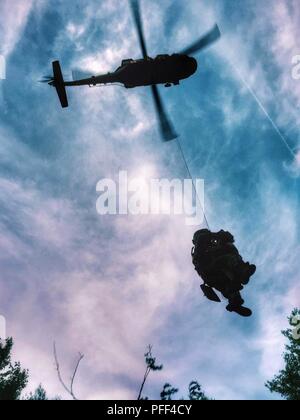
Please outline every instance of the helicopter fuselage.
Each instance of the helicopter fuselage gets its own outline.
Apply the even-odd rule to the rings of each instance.
[[[124,60],[119,68],[115,72],[71,82],[65,82],[65,86],[78,86],[87,85],[94,86],[104,84],[109,84],[118,83],[122,84],[127,88],[131,88],[163,84],[167,86],[178,85],[180,81],[188,78],[194,74],[197,70],[198,66],[196,59],[185,55],[173,54],[175,55],[158,55],[155,59],[149,58],[137,60],[130,59]]]

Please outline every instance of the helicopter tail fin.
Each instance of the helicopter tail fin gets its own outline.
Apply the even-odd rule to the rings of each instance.
[[[62,73],[61,68],[59,61],[55,61],[52,65],[53,65],[53,80],[50,84],[55,87],[61,104],[62,108],[66,108],[69,106],[68,101],[65,84]]]

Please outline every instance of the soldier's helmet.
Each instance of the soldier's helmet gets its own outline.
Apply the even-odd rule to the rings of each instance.
[[[206,229],[204,229],[197,231],[194,235],[193,240],[193,244],[196,245],[199,241],[200,238],[204,236],[211,233],[210,230]]]

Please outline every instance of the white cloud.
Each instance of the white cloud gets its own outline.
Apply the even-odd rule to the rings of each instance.
[[[2,54],[6,57],[12,52],[16,44],[19,40],[22,35],[22,32],[26,24],[28,17],[33,6],[34,6],[35,0],[1,0],[0,7],[0,13],[1,17],[0,30],[1,45],[0,50]]]
[[[16,356],[30,369],[33,387],[42,381],[51,395],[61,393],[52,361],[52,341],[56,339],[65,376],[69,378],[76,350],[86,354],[78,382],[78,396],[86,398],[134,398],[143,372],[143,351],[148,342],[152,341],[167,369],[161,375],[152,378],[155,389],[159,390],[164,379],[186,388],[187,382],[196,376],[210,395],[217,398],[251,398],[280,364],[280,326],[275,332],[275,322],[285,323],[281,313],[277,313],[281,295],[275,299],[262,289],[270,282],[277,288],[279,279],[288,274],[292,276],[297,258],[296,241],[297,215],[291,201],[283,195],[281,186],[273,183],[271,174],[262,174],[263,183],[257,185],[258,197],[252,207],[265,203],[256,225],[264,229],[250,233],[241,227],[247,217],[224,198],[230,196],[230,187],[220,194],[219,181],[211,175],[210,194],[215,200],[218,216],[217,225],[233,227],[247,253],[258,260],[261,283],[247,289],[248,298],[254,300],[260,295],[256,316],[260,324],[259,331],[247,333],[241,320],[224,312],[224,307],[213,305],[202,299],[189,255],[193,231],[185,227],[184,219],[159,217],[97,218],[95,207],[96,198],[95,185],[101,176],[115,176],[119,169],[135,168],[147,164],[164,173],[167,160],[170,165],[169,174],[181,164],[171,145],[160,145],[150,97],[147,90],[127,91],[111,87],[104,89],[75,89],[69,92],[72,108],[63,118],[60,109],[50,110],[47,104],[49,130],[54,138],[52,125],[65,135],[66,140],[53,160],[38,159],[8,131],[1,130],[1,163],[14,169],[19,175],[12,179],[5,175],[1,179],[1,204],[14,222],[14,229],[5,218],[1,220],[1,256],[4,261],[1,274],[1,302],[6,311],[9,333],[16,338]],[[108,71],[122,59],[137,54],[139,49],[128,8],[120,10],[118,1],[105,1],[96,13],[92,3],[82,12],[83,20],[80,24],[65,14],[69,37],[80,46],[94,18],[107,17],[109,31],[105,45],[94,54],[84,50],[72,55],[70,67],[78,65],[96,72]],[[225,64],[228,57],[238,64],[249,80],[268,103],[271,92],[263,67],[252,62],[251,48],[246,47],[242,27],[215,47],[224,67],[224,77],[237,77]],[[173,38],[169,39],[162,34],[161,2],[145,2],[146,26],[150,51],[155,52],[161,44],[173,52]],[[185,12],[193,18],[175,35],[176,45],[183,46],[204,32],[198,23],[206,19],[207,30],[215,22],[214,11],[208,9],[207,14],[197,0]],[[235,109],[230,91],[221,92],[225,122],[229,132],[248,116],[247,108]],[[68,198],[62,198],[41,186],[41,180],[56,172],[64,174],[60,182],[68,188]],[[283,297],[285,311],[298,300],[293,277]],[[63,51],[66,33],[62,32],[56,45]],[[260,363],[259,376],[253,368],[256,361],[253,348]],[[11,50],[18,38],[14,35],[7,44]],[[191,111],[199,116],[198,104],[193,104]],[[74,135],[69,140],[68,124],[72,125]],[[220,152],[217,141],[211,153]],[[254,359],[245,365],[245,354]],[[245,35],[251,39],[254,28]],[[236,381],[232,374],[241,375]],[[274,271],[278,277],[270,278]],[[283,237],[287,245],[282,247]]]

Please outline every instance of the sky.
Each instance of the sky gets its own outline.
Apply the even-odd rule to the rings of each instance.
[[[127,0],[0,0],[0,54],[6,58],[6,80],[0,80],[0,314],[6,317],[8,335],[15,339],[15,356],[30,372],[29,391],[42,383],[50,395],[68,398],[57,379],[52,350],[55,340],[64,377],[69,379],[79,351],[85,355],[76,381],[76,395],[83,399],[135,399],[144,373],[143,353],[150,342],[158,360],[164,364],[164,371],[151,375],[144,394],[155,400],[166,382],[180,388],[180,396],[186,396],[189,381],[197,379],[211,398],[240,400],[280,398],[270,394],[264,385],[282,366],[284,339],[279,332],[287,326],[287,317],[300,301],[299,262],[300,80],[292,79],[292,58],[300,53],[299,4],[298,0],[210,0],[141,0],[149,52],[152,56],[180,51],[218,22],[223,38],[208,50],[197,55],[199,66],[197,74],[172,89],[160,88],[169,113],[180,135],[180,142],[193,177],[205,180],[205,211],[211,230],[231,230],[244,258],[256,264],[259,269],[244,293],[247,304],[254,310],[253,318],[245,319],[226,312],[224,303],[217,305],[205,300],[200,292],[198,278],[191,263],[190,252],[195,227],[186,226],[184,216],[99,216],[96,211],[96,183],[103,178],[116,179],[120,170],[126,170],[131,177],[183,179],[189,177],[175,142],[161,143],[148,87],[129,90],[116,86],[68,90],[70,108],[61,110],[54,89],[37,82],[45,75],[51,74],[51,62],[59,58],[66,79],[70,79],[73,69],[99,74],[115,70],[124,58],[140,58],[139,46]]]

